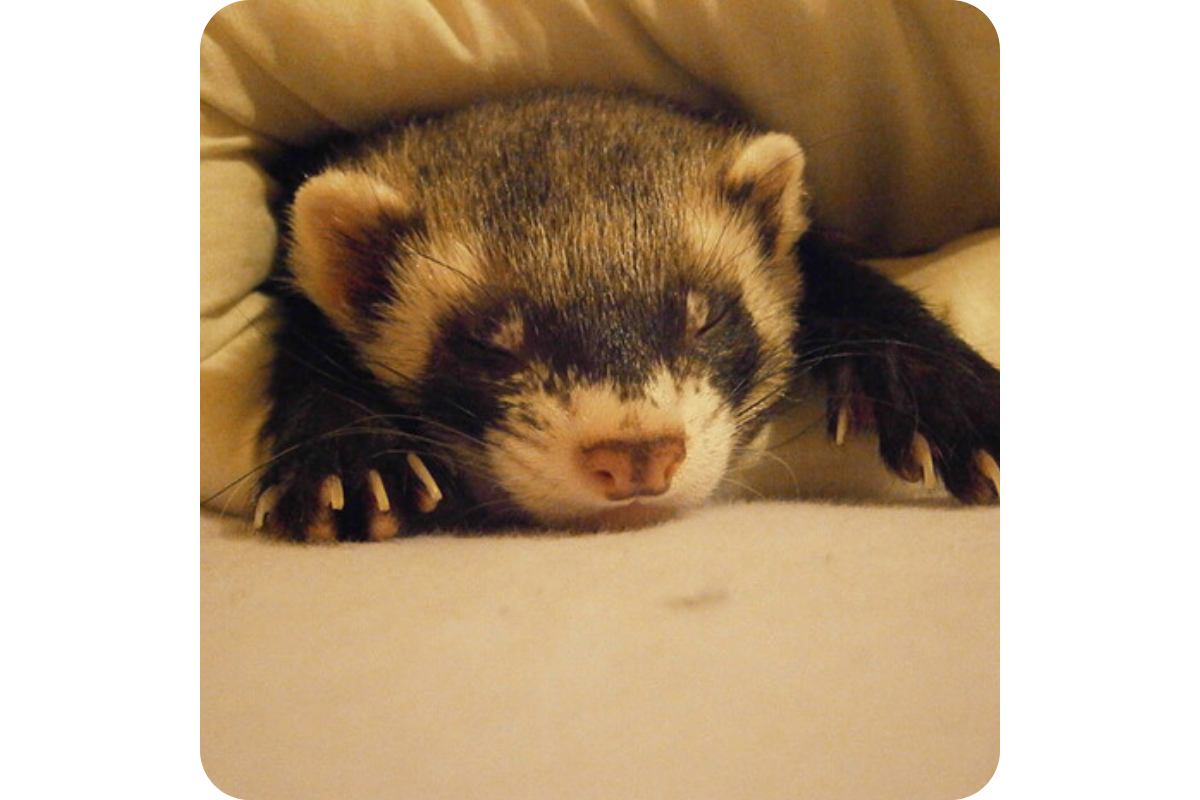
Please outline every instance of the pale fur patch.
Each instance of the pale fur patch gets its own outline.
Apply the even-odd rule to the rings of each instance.
[[[749,185],[753,187],[751,196],[765,203],[778,215],[779,231],[773,256],[784,257],[809,226],[804,207],[804,192],[802,178],[805,161],[804,152],[793,137],[780,133],[767,133],[752,139],[737,156],[726,174],[726,181],[729,186]]]
[[[698,292],[692,291],[687,294],[686,302],[687,330],[693,334],[701,330],[708,324],[711,313],[710,305],[706,297]]]
[[[613,439],[646,439],[664,436],[683,436],[688,455],[675,474],[669,492],[659,497],[638,500],[644,506],[673,510],[696,505],[710,496],[724,475],[730,461],[735,429],[733,415],[709,381],[692,378],[678,382],[664,367],[647,383],[645,397],[622,401],[615,386],[603,384],[583,384],[571,389],[566,399],[541,391],[531,391],[511,399],[516,407],[507,424],[487,433],[489,468],[513,499],[543,522],[565,524],[598,516],[629,503],[611,503],[595,492],[583,472],[578,452],[595,443]],[[521,421],[527,417],[536,422]]]
[[[525,334],[524,319],[517,314],[504,320],[492,336],[491,341],[494,345],[504,350],[514,353],[518,352],[524,344]]]
[[[762,358],[753,386],[742,407],[753,410],[784,390],[792,358],[791,341],[796,328],[795,309],[802,288],[799,271],[791,256],[792,248],[808,226],[802,177],[805,161],[802,149],[791,136],[770,132],[747,141],[735,155],[723,178],[726,191],[749,186],[750,202],[736,210],[729,203],[711,195],[694,198],[685,226],[685,234],[690,240],[701,265],[741,288],[743,302],[763,343]],[[776,227],[774,246],[764,253],[755,213],[773,214],[771,221]]]
[[[386,383],[395,385],[398,375],[413,381],[418,380],[424,372],[442,322],[451,312],[477,293],[477,286],[483,278],[483,266],[474,255],[479,250],[457,239],[430,237],[401,250],[390,270],[394,301],[385,309],[383,321],[378,324],[376,336],[363,345],[369,366]]]
[[[387,273],[393,299],[383,311],[384,322],[368,327],[368,321],[347,297],[345,268],[363,268],[347,265],[346,241],[379,226],[383,214],[400,219],[415,214],[415,205],[407,199],[406,193],[392,184],[365,173],[329,170],[309,180],[298,192],[293,207],[292,270],[300,287],[342,330],[364,339],[361,346],[370,367],[384,382],[395,385],[398,376],[416,382],[425,369],[440,324],[448,312],[467,299],[482,280],[482,266],[474,254],[480,251],[467,240],[430,233],[402,238],[388,263],[373,265]]]
[[[354,268],[345,256],[347,238],[352,239],[361,232],[375,228],[383,215],[404,218],[413,212],[412,204],[399,190],[364,173],[329,170],[310,179],[298,190],[291,210],[292,242],[290,264],[295,278],[307,296],[344,330],[359,330],[361,321],[346,292],[347,278],[343,271]]]
[[[759,247],[758,238],[750,221],[709,204],[700,206],[688,219],[686,232],[701,263],[741,289],[743,302],[758,336],[762,339],[764,360],[759,369],[759,377],[745,403],[748,406],[782,389],[791,354],[791,340],[797,324],[794,311],[801,289],[800,274],[789,253],[779,257],[764,256]]]

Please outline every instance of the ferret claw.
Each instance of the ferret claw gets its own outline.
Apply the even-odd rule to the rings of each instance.
[[[342,538],[365,538],[371,541],[384,541],[396,537],[404,527],[402,518],[393,505],[381,473],[374,469],[368,469],[365,476],[365,494],[355,487],[353,496],[348,498],[342,478],[336,474],[327,474],[316,487],[301,495],[284,497],[290,490],[283,484],[272,485],[261,492],[256,502],[253,520],[254,529],[277,528],[278,533],[286,533],[309,542],[335,542]],[[430,513],[442,499],[442,492],[422,461],[417,456],[409,456],[409,464],[419,480],[416,490],[416,504],[423,513]],[[315,505],[302,513],[303,520],[297,529],[285,530],[271,518],[281,502],[291,503],[304,499]],[[365,517],[355,514],[345,515],[348,502],[361,502],[366,502]]]
[[[401,525],[398,517],[390,513],[391,509],[390,501],[380,475],[377,470],[369,470],[367,474],[367,483],[376,505],[376,512],[370,515],[367,534],[369,541],[385,541],[394,537],[399,533]]]
[[[380,475],[378,471],[373,469],[368,471],[367,476],[368,485],[375,501],[378,511],[382,513],[387,513],[391,510],[390,502]]]
[[[310,523],[305,533],[308,541],[313,542],[332,542],[338,539],[337,529],[331,511],[339,511],[343,509],[345,502],[343,485],[339,477],[335,475],[330,475],[325,478],[319,489],[319,502],[322,509],[314,521]]]
[[[984,451],[980,451],[975,454],[974,459],[975,465],[979,472],[989,479],[995,488],[996,494],[998,497],[1000,493],[1000,469],[998,464],[990,454]]]
[[[335,475],[329,475],[322,483],[320,489],[320,501],[322,506],[338,511],[343,510],[345,502],[343,485],[339,477]]]
[[[433,511],[443,498],[442,493],[423,461],[413,453],[408,453],[406,461],[422,485],[416,492],[416,499],[418,508],[421,513],[427,514]]]
[[[835,440],[835,444],[840,447],[844,444],[849,425],[849,408],[843,404],[839,409],[836,422]]]
[[[256,506],[253,525],[255,530],[260,530],[264,527],[266,518],[273,510],[279,499],[280,490],[280,486],[271,486],[262,492],[259,497]]]
[[[922,471],[923,485],[927,488],[932,488],[936,486],[936,477],[931,450],[927,439],[921,433],[915,433],[912,444],[912,459],[919,464]]]

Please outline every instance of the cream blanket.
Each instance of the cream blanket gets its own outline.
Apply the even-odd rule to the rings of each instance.
[[[283,546],[244,535],[248,481],[216,497],[202,521],[202,756],[210,777],[223,791],[246,798],[818,797],[962,797],[985,783],[998,760],[998,510],[963,510],[893,480],[877,466],[867,436],[839,452],[811,427],[814,409],[801,407],[779,441],[809,430],[779,452],[788,466],[748,476],[757,492],[911,499],[906,508],[767,502],[715,506],[647,532],[577,538],[428,538],[332,549]],[[999,363],[998,41],[986,17],[969,5],[941,0],[830,2],[819,0],[607,0],[282,2],[247,0],[222,9],[205,30],[201,52],[201,498],[208,497],[256,465],[268,304],[254,289],[270,268],[277,230],[267,205],[276,189],[263,167],[282,152],[338,128],[361,129],[389,113],[447,108],[479,96],[553,85],[634,86],[708,105],[733,103],[765,124],[794,134],[808,149],[808,178],[821,220],[882,256],[943,247],[938,253],[886,265],[933,303],[986,355]]]

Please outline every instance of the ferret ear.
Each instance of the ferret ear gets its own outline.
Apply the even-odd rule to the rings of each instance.
[[[780,257],[788,253],[808,226],[802,177],[805,161],[803,150],[795,139],[782,133],[767,133],[752,139],[736,154],[724,177],[724,188],[731,202],[750,211],[758,228],[764,252],[771,256]]]
[[[378,308],[394,296],[391,274],[398,244],[406,237],[420,234],[423,229],[423,219],[414,202],[400,190],[367,174],[333,169],[323,172],[304,183],[295,196],[291,212],[291,242],[290,265],[297,285],[336,325],[348,332],[362,332]]]

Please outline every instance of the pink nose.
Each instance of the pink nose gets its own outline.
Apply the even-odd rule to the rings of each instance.
[[[616,501],[642,496],[657,496],[668,492],[673,477],[686,457],[686,448],[682,436],[671,435],[651,439],[629,440],[616,439],[603,441],[580,449],[580,459],[587,479],[595,490],[609,500]]]

